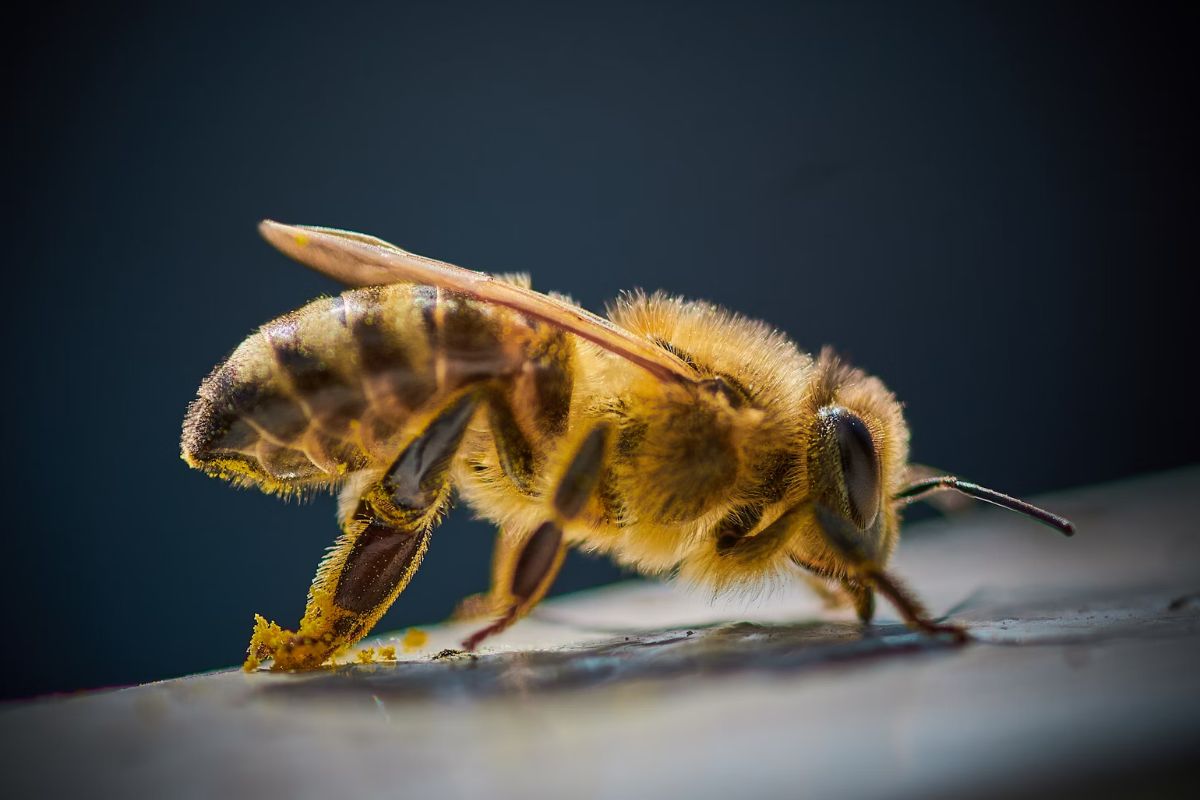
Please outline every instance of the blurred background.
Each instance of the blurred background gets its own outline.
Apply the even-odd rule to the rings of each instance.
[[[5,324],[4,461],[7,520],[3,697],[158,679],[240,662],[255,612],[294,624],[318,559],[336,535],[332,497],[299,506],[228,486],[187,469],[178,456],[179,423],[202,377],[254,327],[337,286],[272,252],[254,231],[261,217],[365,230],[422,253],[487,271],[529,270],[537,288],[566,291],[593,309],[635,285],[713,300],[787,330],[807,350],[829,343],[888,383],[907,404],[915,458],[1023,496],[1193,463],[1200,451],[1189,398],[1195,295],[1182,288],[1197,262],[1196,10],[1183,4],[754,4],[382,4],[335,10],[328,6],[210,3],[195,11],[149,5],[59,7],[7,26],[5,51],[9,299]],[[377,630],[440,620],[461,597],[486,587],[492,531],[461,508],[439,529],[420,573]],[[619,577],[608,562],[573,556],[555,589],[561,593]]]

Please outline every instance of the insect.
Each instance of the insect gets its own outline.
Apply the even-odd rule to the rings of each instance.
[[[320,299],[260,327],[204,380],[183,421],[182,458],[207,474],[284,496],[337,488],[341,535],[319,566],[296,632],[257,617],[246,664],[249,670],[270,659],[275,670],[316,668],[366,635],[414,576],[453,493],[499,527],[490,590],[466,605],[486,622],[462,644],[469,650],[526,616],[545,595],[571,546],[605,554],[643,574],[671,574],[721,592],[802,574],[818,580],[870,622],[877,592],[889,600],[911,628],[964,639],[964,628],[935,620],[885,567],[898,541],[901,507],[938,491],[954,490],[1028,515],[1070,536],[1071,522],[1022,501],[945,474],[914,479],[907,457],[909,433],[897,400],[879,380],[841,362],[828,349],[812,358],[777,330],[709,304],[642,292],[623,295],[602,319],[561,296],[535,293],[524,276],[489,276],[416,255],[362,233],[262,222],[260,233],[283,253],[354,288]]]

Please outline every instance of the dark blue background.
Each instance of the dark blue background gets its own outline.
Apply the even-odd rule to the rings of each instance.
[[[253,227],[263,217],[365,230],[427,254],[489,271],[530,270],[538,288],[565,290],[595,309],[621,289],[643,285],[711,299],[784,328],[809,350],[829,342],[888,382],[907,403],[916,457],[1011,492],[1032,493],[1187,463],[1200,453],[1189,387],[1196,299],[1179,282],[1196,270],[1196,13],[1168,5],[1040,4],[545,4],[381,4],[371,10],[209,3],[199,12],[148,6],[115,11],[61,8],[7,27],[5,111],[9,134],[5,426],[4,696],[160,678],[239,662],[255,610],[293,624],[319,556],[336,534],[331,498],[299,507],[203,478],[177,459],[182,412],[207,370],[258,324],[337,287],[268,250]],[[424,568],[380,629],[440,619],[461,596],[485,587],[491,532],[462,509],[437,533]],[[603,582],[618,574],[605,561],[571,560],[557,590]]]

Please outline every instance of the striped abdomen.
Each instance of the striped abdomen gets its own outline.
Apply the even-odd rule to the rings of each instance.
[[[185,418],[182,445],[184,459],[209,473],[279,492],[331,485],[347,472],[386,464],[395,455],[409,420],[469,382],[492,379],[500,383],[518,374],[541,339],[563,335],[537,326],[515,312],[430,286],[397,284],[349,290],[338,297],[320,299],[261,327],[203,382]],[[542,382],[567,394],[559,402],[569,404],[570,385],[558,378]]]

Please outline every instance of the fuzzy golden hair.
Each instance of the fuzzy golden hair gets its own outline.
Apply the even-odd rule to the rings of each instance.
[[[569,546],[604,554],[643,574],[672,574],[714,592],[758,591],[801,570],[834,584],[866,621],[872,617],[876,589],[888,597],[910,624],[930,633],[963,631],[934,622],[884,569],[897,543],[901,504],[946,487],[1028,514],[1069,534],[1070,522],[1006,496],[948,475],[906,486],[909,433],[899,403],[880,380],[842,362],[828,349],[813,358],[777,329],[709,303],[638,291],[623,295],[599,318],[560,295],[535,293],[524,275],[490,276],[419,256],[365,234],[267,222],[259,230],[284,253],[354,287],[337,297],[322,298],[261,327],[203,382],[184,422],[181,454],[188,464],[218,477],[286,496],[322,488],[339,489],[342,535],[319,568],[297,633],[258,619],[247,665],[271,658],[276,668],[316,667],[366,634],[414,575],[454,490],[479,515],[500,527],[491,592],[468,606],[497,617],[463,643],[469,649],[526,615],[547,592]]]

